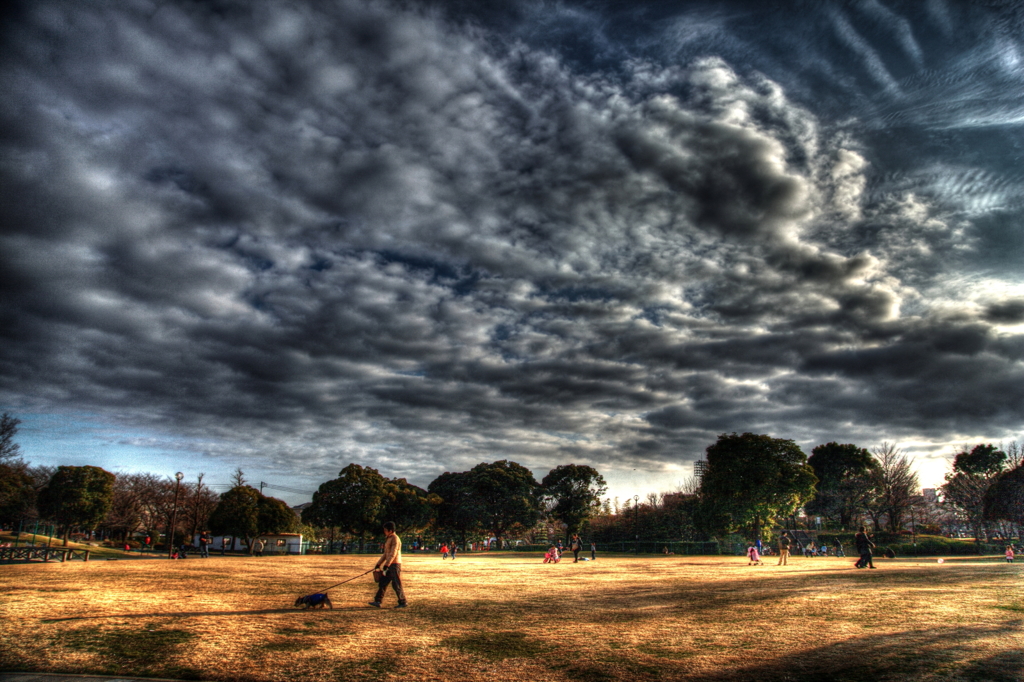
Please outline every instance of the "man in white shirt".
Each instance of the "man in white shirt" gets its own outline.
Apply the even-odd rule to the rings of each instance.
[[[378,583],[378,589],[374,600],[368,603],[371,607],[381,608],[381,603],[388,585],[392,585],[398,599],[397,608],[405,608],[407,604],[401,581],[401,541],[395,530],[395,524],[389,521],[384,524],[383,529],[386,538],[382,555],[375,565],[375,569],[381,569],[383,573]]]

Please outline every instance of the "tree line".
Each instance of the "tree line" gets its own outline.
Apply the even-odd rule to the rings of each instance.
[[[647,539],[700,540],[736,533],[768,540],[779,525],[794,524],[797,513],[820,518],[828,529],[850,529],[863,523],[898,534],[909,523],[936,533],[941,523],[966,525],[979,541],[998,531],[1003,537],[1019,536],[1024,520],[1024,468],[1021,449],[1015,442],[1005,450],[984,444],[956,453],[939,502],[923,498],[910,458],[887,442],[872,452],[853,444],[828,443],[815,447],[808,458],[794,441],[757,434],[724,434],[706,449],[703,473],[671,493],[653,494],[623,506],[603,498],[608,485],[594,467],[572,464],[556,466],[539,482],[528,468],[509,460],[480,464],[465,472],[443,472],[424,489],[401,478],[387,478],[371,467],[350,463],[333,479],[321,484],[299,518],[286,503],[245,484],[243,471],[237,470],[230,490],[218,496],[202,479],[182,483],[150,474],[113,474],[97,467],[32,467],[22,460],[14,439],[19,421],[6,413],[0,416],[0,525],[38,518],[57,525],[65,542],[73,529],[94,530],[126,542],[141,534],[170,536],[174,543],[204,531],[241,538],[249,547],[257,536],[295,531],[321,540],[374,541],[384,520],[394,521],[400,532],[420,534],[461,544],[493,539],[499,547],[514,539],[538,544],[579,532],[601,542]]]

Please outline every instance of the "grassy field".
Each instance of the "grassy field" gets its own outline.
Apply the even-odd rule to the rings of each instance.
[[[373,556],[148,559],[0,566],[0,671],[78,672],[211,680],[686,680],[1024,680],[1024,575],[1021,564],[1008,565],[996,559],[878,560],[879,570],[854,570],[851,559],[795,557],[788,566],[749,567],[743,557],[600,556],[596,562],[542,564],[539,557],[510,554],[460,555],[455,563],[434,556],[406,556],[403,575],[411,608],[395,611],[392,592],[381,611],[366,606],[375,586],[368,575],[331,591],[334,611],[304,611],[291,607],[295,599],[371,568]]]

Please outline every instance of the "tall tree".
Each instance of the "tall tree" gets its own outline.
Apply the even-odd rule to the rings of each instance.
[[[123,543],[135,532],[145,529],[147,519],[147,497],[152,490],[154,476],[150,474],[132,473],[122,473],[115,477],[111,507],[103,523],[103,527],[114,536],[120,538]]]
[[[280,499],[261,495],[257,502],[257,525],[258,535],[268,535],[293,532],[299,524],[299,519],[287,503]]]
[[[365,544],[366,534],[376,534],[384,521],[382,517],[386,480],[377,470],[351,463],[339,472],[339,477],[321,484],[313,496],[311,506],[304,511],[303,521],[326,527],[337,527],[360,538],[361,545]]]
[[[25,519],[30,518],[35,507],[37,493],[32,476],[28,473],[28,467],[22,462],[0,462],[0,526],[16,524]]]
[[[219,501],[219,496],[208,487],[203,481],[205,474],[200,472],[195,483],[187,485],[187,491],[183,504],[183,509],[185,521],[189,530],[189,537],[194,538],[196,534],[206,529],[209,518]]]
[[[385,484],[381,515],[382,521],[391,521],[395,523],[397,532],[409,532],[422,530],[428,526],[434,518],[436,507],[440,500],[436,495],[432,495],[426,490],[412,484],[403,478],[387,479]]]
[[[995,521],[1000,520],[1007,521],[1017,526],[1018,538],[1024,525],[1024,463],[998,475],[986,492],[984,504],[984,512],[986,520]]]
[[[212,513],[209,520],[210,530],[215,534],[243,538],[251,553],[253,549],[253,540],[260,534],[260,498],[263,497],[259,491],[249,485],[240,485],[232,488],[221,495],[219,503]]]
[[[579,533],[586,522],[600,511],[601,497],[607,490],[607,484],[599,472],[592,467],[585,465],[568,464],[557,466],[548,473],[541,482],[542,494],[550,506],[549,512],[552,517],[567,525],[566,534]]]
[[[1006,453],[991,444],[980,444],[968,451],[963,449],[955,455],[951,473],[946,474],[946,484],[942,487],[947,505],[952,505],[963,517],[972,528],[977,544],[987,538],[987,521],[985,511],[985,502],[988,491],[1002,472],[1006,461]]]
[[[70,532],[74,528],[92,530],[106,517],[111,507],[115,475],[96,466],[59,466],[44,489],[39,492],[38,500],[39,510],[43,517],[54,522],[60,530],[64,545],[68,545]]]
[[[705,522],[729,532],[747,530],[755,537],[762,537],[764,529],[772,527],[778,519],[789,515],[813,497],[816,478],[812,468],[808,465],[806,456],[794,441],[750,433],[720,435],[717,441],[706,449],[707,465],[701,483],[700,492]]]
[[[0,415],[0,525],[13,524],[30,516],[36,502],[36,491],[26,463],[19,459],[20,446],[13,440],[17,432],[20,421],[6,412]]]
[[[871,473],[878,465],[869,451],[853,444],[840,444],[831,442],[814,448],[808,461],[818,480],[815,496],[805,507],[808,514],[820,515],[843,528],[851,528],[861,507],[864,496],[871,484]]]
[[[503,541],[511,534],[531,527],[539,521],[541,508],[540,488],[531,471],[515,462],[502,460],[497,462],[479,464],[470,471],[471,483],[481,516],[481,526],[496,538],[499,548],[503,546]]]
[[[461,545],[466,545],[470,536],[479,532],[482,528],[483,509],[473,486],[473,478],[470,472],[444,472],[429,484],[427,490],[438,498],[435,524],[439,531],[450,534]]]
[[[884,442],[874,450],[877,466],[873,471],[872,476],[874,481],[873,510],[877,515],[885,515],[891,533],[898,533],[909,515],[912,507],[920,501],[920,487],[917,475],[913,469],[913,462],[894,444]]]

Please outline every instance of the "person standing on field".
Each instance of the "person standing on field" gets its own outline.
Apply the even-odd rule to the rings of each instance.
[[[779,560],[777,565],[783,566],[784,565],[788,565],[788,558],[790,553],[791,541],[787,531],[783,531],[783,532],[779,539]]]
[[[401,582],[401,541],[395,530],[395,523],[388,521],[383,526],[385,540],[382,555],[375,565],[375,569],[381,569],[383,573],[378,583],[378,588],[374,600],[368,604],[376,608],[380,608],[388,585],[392,586],[398,600],[397,608],[403,608],[407,606],[406,597]]]
[[[582,541],[579,536],[580,535],[574,533],[570,540],[569,547],[574,556],[574,563],[579,563],[579,554],[583,548]]]
[[[876,546],[867,534],[865,526],[861,526],[858,533],[855,536],[855,542],[856,548],[860,557],[855,566],[858,568],[877,568],[873,565],[872,554],[872,549]]]

